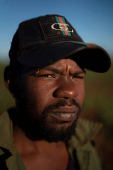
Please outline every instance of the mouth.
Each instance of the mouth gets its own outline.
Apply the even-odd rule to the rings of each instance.
[[[67,108],[68,109],[64,108],[66,109],[63,108],[55,110],[51,113],[51,116],[60,121],[68,122],[73,121],[73,118],[74,120],[77,115],[75,108],[74,109],[72,108],[73,109],[69,108],[71,109]]]

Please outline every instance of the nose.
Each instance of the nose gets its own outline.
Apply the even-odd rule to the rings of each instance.
[[[78,92],[75,84],[71,82],[66,82],[65,80],[65,83],[61,83],[61,85],[57,87],[57,88],[54,92],[53,96],[56,98],[62,98],[69,99],[73,99],[78,96]]]

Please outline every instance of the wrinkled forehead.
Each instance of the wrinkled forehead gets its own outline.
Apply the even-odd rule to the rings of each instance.
[[[63,70],[70,70],[68,69],[74,70],[78,70],[82,69],[78,64],[76,61],[71,58],[64,58],[66,59],[61,59],[57,61],[50,65],[46,66],[45,67],[45,68],[52,67],[62,71]]]

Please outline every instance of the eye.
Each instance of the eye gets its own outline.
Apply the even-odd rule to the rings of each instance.
[[[55,78],[55,75],[53,74],[44,74],[38,75],[36,72],[35,76],[38,77],[40,77],[51,78]]]
[[[78,79],[84,79],[84,76],[80,75],[74,75],[73,78]]]
[[[51,78],[55,78],[55,75],[53,74],[45,74],[41,76],[44,76],[42,77]]]

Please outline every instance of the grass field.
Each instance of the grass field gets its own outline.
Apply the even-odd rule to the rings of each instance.
[[[87,119],[94,121],[102,122],[104,126],[103,127],[99,133],[95,136],[96,144],[97,142],[96,148],[103,166],[103,170],[113,170],[113,145],[112,147],[113,141],[113,62],[110,70],[106,73],[98,74],[100,73],[94,73],[90,71],[86,71],[86,79],[85,77],[86,85],[86,96],[83,109],[81,116]],[[5,64],[0,64],[0,112],[2,112],[9,108],[9,107],[14,106],[14,100],[6,88],[4,84],[3,74],[4,70]]]

